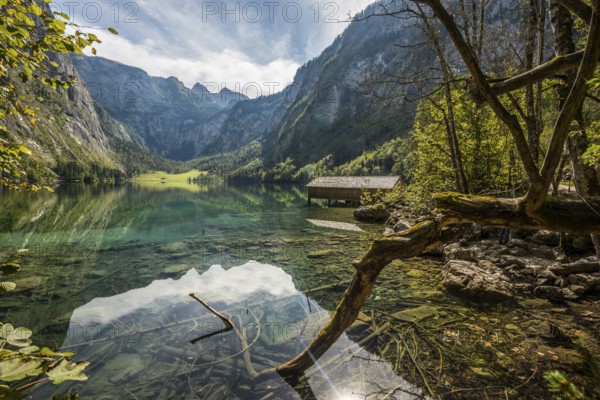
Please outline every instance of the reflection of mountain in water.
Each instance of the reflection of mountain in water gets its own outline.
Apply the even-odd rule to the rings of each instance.
[[[280,268],[252,261],[227,270],[215,265],[202,274],[193,269],[178,279],[157,280],[147,286],[110,297],[95,299],[74,310],[62,349],[77,352],[77,360],[91,360],[88,382],[71,383],[71,389],[78,391],[83,398],[160,398],[169,399],[222,398],[259,399],[273,390],[282,398],[300,398],[282,380],[265,382],[254,386],[246,379],[240,353],[241,343],[232,331],[209,336],[223,328],[223,323],[187,294],[193,292],[232,319],[251,345],[249,351],[255,368],[259,371],[281,363],[299,352],[318,332],[330,316],[321,307],[296,289],[291,277]],[[384,393],[394,388],[413,389],[393,372],[390,366],[365,350],[357,347],[345,334],[308,374],[311,389],[318,399],[352,399],[354,394]],[[34,394],[47,395],[52,389],[49,385],[40,387]],[[209,335],[204,339],[191,343],[196,338]],[[337,362],[327,362],[333,357],[338,357]]]

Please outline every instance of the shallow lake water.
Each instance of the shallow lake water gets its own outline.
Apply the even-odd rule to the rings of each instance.
[[[308,390],[297,392],[280,378],[257,382],[248,379],[242,358],[242,343],[233,331],[223,331],[223,322],[190,296],[191,292],[230,318],[248,343],[251,362],[257,371],[273,367],[298,354],[326,323],[352,273],[351,262],[363,253],[380,226],[354,223],[351,208],[308,207],[303,186],[244,186],[214,184],[189,187],[193,190],[163,187],[67,185],[58,188],[55,193],[5,193],[0,195],[0,252],[4,256],[27,248],[20,272],[13,277],[17,290],[1,299],[0,322],[31,328],[35,345],[76,352],[75,361],[89,360],[88,380],[55,386],[48,383],[37,384],[29,394],[29,398],[49,398],[53,394],[77,391],[83,399],[245,399],[280,398],[357,399],[396,388],[403,389],[394,398],[415,398],[422,393],[393,372],[393,367],[345,335],[307,373]],[[340,288],[317,289],[340,282]]]

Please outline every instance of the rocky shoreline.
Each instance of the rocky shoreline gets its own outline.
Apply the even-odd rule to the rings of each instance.
[[[563,238],[569,245],[569,251],[565,252],[561,245],[561,239],[558,233],[543,231],[503,231],[499,229],[482,228],[474,224],[457,232],[458,239],[443,246],[434,255],[441,257],[445,263],[442,275],[442,284],[449,293],[467,300],[492,304],[512,301],[520,297],[536,297],[558,303],[588,299],[593,300],[600,300],[600,263],[594,251],[593,243],[588,235],[570,236]],[[409,208],[397,206],[383,210],[368,206],[357,209],[354,214],[356,219],[373,222],[385,220],[384,237],[406,229],[421,219],[411,216]],[[501,240],[503,232],[506,236]]]

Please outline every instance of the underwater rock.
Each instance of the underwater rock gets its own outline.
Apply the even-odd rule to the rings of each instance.
[[[102,369],[112,375],[107,379],[112,383],[125,383],[132,377],[138,374],[146,368],[144,361],[139,355],[135,354],[121,353],[107,363],[107,365]]]
[[[307,253],[307,257],[313,259],[320,258],[324,258],[336,253],[336,251],[332,249],[328,249],[324,250],[318,250]]]
[[[24,291],[38,288],[45,284],[48,279],[47,277],[32,276],[34,277],[29,277],[20,279],[15,281],[17,287],[16,291]]]
[[[435,315],[438,313],[438,308],[430,305],[423,305],[418,307],[404,310],[395,313],[391,315],[394,318],[406,322],[418,322]]]
[[[20,265],[15,263],[12,263],[8,262],[10,263],[5,263],[0,265],[0,273],[6,275],[11,275],[16,273],[20,271],[21,269]]]
[[[194,267],[188,264],[174,264],[176,265],[171,265],[164,269],[165,274],[166,273],[177,273],[184,272],[188,271]]]

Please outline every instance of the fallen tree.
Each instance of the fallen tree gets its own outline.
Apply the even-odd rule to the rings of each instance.
[[[453,193],[441,193],[434,196],[437,210],[442,216],[418,224],[409,229],[391,236],[375,240],[366,254],[359,260],[353,263],[355,270],[352,280],[330,321],[307,348],[296,357],[272,370],[265,371],[258,375],[269,374],[275,371],[285,378],[302,375],[328,350],[354,321],[372,290],[381,271],[393,260],[415,257],[435,248],[452,238],[457,233],[450,226],[471,223],[490,226],[524,229],[540,229],[568,233],[579,233],[600,234],[600,199],[586,198],[582,201],[570,201],[548,197],[548,191],[555,175],[573,121],[585,98],[587,85],[600,59],[600,0],[591,0],[592,8],[586,8],[577,0],[563,0],[568,6],[577,7],[579,13],[589,13],[589,29],[586,47],[574,58],[579,59],[576,77],[572,83],[569,94],[561,108],[542,166],[538,167],[530,151],[519,119],[504,106],[489,80],[482,71],[478,61],[454,20],[439,0],[414,0],[414,2],[428,6],[447,31],[471,75],[472,91],[489,106],[510,131],[529,182],[529,190],[524,197],[517,199],[499,199],[491,197],[471,196]],[[539,71],[530,71],[523,74],[536,75]],[[525,81],[519,78],[519,85]]]

